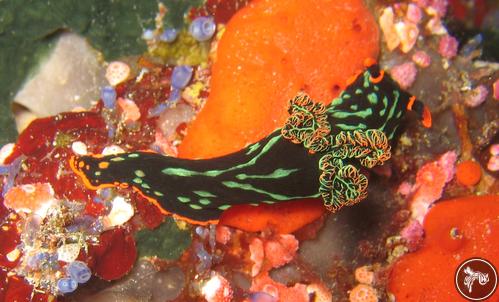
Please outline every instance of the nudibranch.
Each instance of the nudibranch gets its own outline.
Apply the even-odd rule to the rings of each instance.
[[[87,187],[94,189],[117,186],[132,187],[157,206],[166,214],[172,214],[196,223],[215,222],[223,211],[235,204],[247,204],[272,203],[312,197],[322,197],[326,207],[333,212],[346,205],[352,205],[367,197],[368,178],[360,171],[361,167],[370,168],[383,163],[391,157],[391,145],[407,111],[414,111],[425,127],[431,127],[431,116],[427,107],[399,87],[378,65],[369,60],[365,70],[350,79],[347,88],[328,105],[315,102],[302,92],[290,101],[289,116],[284,126],[276,130],[263,139],[237,152],[217,158],[194,160],[170,157],[150,152],[135,152],[104,156],[91,156],[73,157],[70,161],[71,168],[80,176]]]

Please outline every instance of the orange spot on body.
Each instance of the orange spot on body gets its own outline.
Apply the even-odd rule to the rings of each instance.
[[[103,161],[104,162],[100,162],[98,165],[99,168],[101,169],[105,169],[109,167],[109,162]]]

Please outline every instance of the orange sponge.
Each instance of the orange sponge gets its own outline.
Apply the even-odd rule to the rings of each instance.
[[[388,288],[395,296],[396,300],[400,302],[433,301],[463,301],[456,289],[454,283],[454,275],[461,262],[469,258],[478,256],[486,259],[495,264],[499,263],[499,243],[497,239],[499,235],[499,195],[489,195],[487,196],[471,196],[437,203],[430,211],[425,219],[424,226],[426,237],[423,247],[415,253],[406,254],[394,265],[391,275]],[[499,292],[496,292],[489,301],[496,301],[499,297]]]
[[[458,182],[463,185],[468,186],[473,186],[477,184],[480,180],[481,176],[481,169],[480,165],[476,162],[471,160],[467,160],[458,164],[456,168],[456,177]]]
[[[211,158],[236,151],[264,137],[283,124],[287,116],[288,101],[300,90],[307,92],[313,99],[328,104],[345,86],[346,80],[357,71],[363,69],[363,61],[369,57],[376,58],[378,53],[378,30],[375,20],[361,0],[332,1],[328,0],[262,0],[253,2],[235,14],[226,27],[226,31],[219,42],[216,59],[212,68],[211,91],[207,102],[193,123],[189,125],[186,136],[179,149],[179,157],[188,158]]]

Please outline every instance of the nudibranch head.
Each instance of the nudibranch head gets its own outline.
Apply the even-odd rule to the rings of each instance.
[[[333,101],[329,110],[330,119],[329,121],[332,126],[333,133],[338,133],[342,131],[346,131],[374,129],[379,130],[386,134],[389,140],[393,139],[407,112],[412,111],[416,112],[423,125],[427,127],[431,126],[431,115],[427,107],[413,96],[401,89],[397,83],[372,60],[366,60],[365,65],[366,69],[362,72],[357,73],[349,79],[347,88]]]
[[[114,173],[103,173],[103,171],[110,168],[110,161],[106,160],[102,160],[102,156],[96,155],[90,156],[76,157],[74,156],[70,158],[70,166],[73,171],[79,176],[80,176],[86,187],[96,190],[101,188],[121,186],[119,187],[128,187],[127,183],[118,181],[116,178]]]

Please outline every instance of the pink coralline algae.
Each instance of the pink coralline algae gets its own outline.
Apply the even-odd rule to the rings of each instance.
[[[434,15],[440,17],[444,17],[447,11],[448,5],[448,0],[432,0],[429,4],[426,10],[429,15]]]
[[[254,276],[258,275],[262,267],[264,258],[264,251],[263,244],[262,240],[258,238],[254,238],[251,242],[249,246],[250,256],[250,258],[253,263],[253,265],[251,269],[251,274],[254,278]]]
[[[216,241],[219,243],[224,245],[228,243],[231,238],[232,232],[230,228],[226,226],[218,225],[216,227]]]
[[[487,88],[483,85],[480,85],[465,94],[464,99],[465,104],[469,107],[476,107],[480,105],[485,101],[488,94],[488,92]]]
[[[412,61],[422,68],[424,68],[428,67],[431,63],[431,57],[424,51],[419,50],[421,51],[416,51],[412,56]]]
[[[456,56],[458,49],[458,43],[457,39],[449,35],[445,35],[440,39],[439,46],[439,52],[441,56],[447,59],[450,59]]]
[[[422,12],[420,8],[417,5],[410,3],[407,8],[406,16],[406,20],[407,20],[416,24],[417,24],[421,21],[422,17]]]
[[[130,123],[139,120],[141,116],[140,111],[138,107],[135,103],[134,101],[127,99],[122,98],[118,98],[117,101],[118,106],[121,112],[121,116],[122,120],[126,123]]]
[[[416,78],[417,72],[416,65],[412,62],[407,62],[394,66],[390,71],[390,73],[392,77],[401,87],[401,88],[406,89],[410,87],[414,82]]]
[[[252,271],[252,276],[255,276],[270,269],[279,267],[291,261],[295,256],[298,249],[299,243],[293,235],[289,234],[281,234],[276,237],[277,238],[267,239],[254,238],[251,242],[249,247],[250,251],[250,258],[253,262]],[[262,267],[265,259],[266,266]]]
[[[27,184],[13,187],[6,193],[4,201],[5,206],[19,212],[35,213],[43,218],[51,205],[55,203],[54,191],[50,183],[35,183],[33,184]]]
[[[352,302],[376,302],[378,301],[377,292],[372,286],[364,284],[360,284],[356,286],[350,291],[349,297],[349,301]]]
[[[449,151],[444,154],[437,160],[426,164],[421,167],[417,173],[416,178],[416,183],[414,186],[414,193],[411,199],[411,205],[412,217],[422,223],[423,219],[432,203],[441,198],[442,192],[444,187],[453,177],[455,173],[455,164],[457,157],[457,153],[454,151]]]
[[[363,267],[358,267],[355,271],[355,278],[359,283],[366,284],[370,285],[374,283],[374,273],[371,268],[370,266],[361,266]]]
[[[291,287],[285,285],[277,282],[270,278],[270,277],[266,272],[253,279],[250,291],[255,293],[258,292],[262,292],[267,294],[273,297],[278,301],[306,302],[310,301],[309,296],[306,285],[298,283]]]
[[[264,243],[265,257],[269,264],[274,268],[279,267],[287,263],[293,259],[298,249],[299,243],[293,235],[289,234],[282,234],[274,240],[269,240]]]
[[[494,172],[499,171],[499,144],[495,144],[491,146],[489,150],[491,156],[487,164],[487,169]]]
[[[406,241],[406,245],[409,251],[412,252],[416,251],[421,245],[423,243],[424,229],[420,222],[417,220],[411,220],[400,232],[401,237]]]

